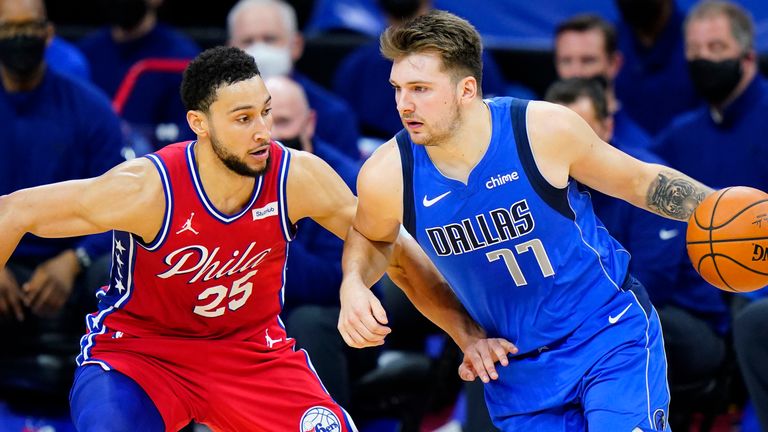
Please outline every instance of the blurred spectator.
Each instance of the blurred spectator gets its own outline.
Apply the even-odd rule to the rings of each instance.
[[[0,158],[0,195],[47,183],[100,175],[121,161],[122,141],[118,119],[105,96],[90,84],[67,77],[48,67],[44,59],[45,48],[53,36],[53,27],[48,21],[42,0],[0,0],[0,116],[3,120],[3,154]],[[70,386],[82,323],[82,313],[96,309],[95,282],[86,280],[89,276],[106,281],[107,274],[106,261],[98,258],[107,254],[111,244],[111,235],[107,233],[83,238],[44,239],[30,235],[24,237],[4,269],[0,269],[0,345],[0,390],[15,400],[30,391],[55,396],[60,403],[66,403],[66,391]],[[38,399],[38,404],[50,408]]]
[[[666,131],[661,134],[657,150],[671,165],[716,188],[734,185],[745,185],[768,191],[768,156],[766,152],[765,138],[768,134],[768,82],[757,73],[757,56],[754,48],[753,23],[747,12],[735,3],[723,1],[704,1],[693,7],[685,21],[686,56],[692,80],[698,93],[708,102],[706,106],[678,117]],[[754,400],[756,410],[764,428],[768,427],[768,397],[765,392],[766,380],[765,360],[762,356],[766,349],[766,339],[757,339],[761,333],[748,334],[756,329],[765,318],[760,311],[765,309],[763,301],[736,315],[734,330],[739,361],[742,366],[747,387]],[[699,279],[692,275],[691,280],[703,284]],[[690,302],[699,302],[695,297]]]
[[[352,52],[340,63],[334,78],[334,92],[344,98],[357,114],[363,135],[385,139],[389,139],[403,128],[395,106],[394,92],[389,82],[391,62],[385,59],[379,51],[378,38]],[[508,85],[504,80],[500,70],[488,51],[484,51],[482,85],[484,96],[507,95],[533,99],[533,92],[518,85]],[[432,8],[432,0],[378,0],[378,4],[386,17],[389,25],[401,23],[427,12]]]
[[[264,78],[277,75],[289,75],[302,86],[310,105],[317,114],[317,136],[327,142],[333,145],[344,154],[356,160],[360,158],[358,147],[359,134],[355,114],[342,99],[312,81],[307,77],[294,70],[294,64],[302,55],[304,44],[303,39],[297,28],[295,11],[291,5],[280,0],[241,0],[230,10],[227,20],[229,45],[243,49],[254,57]]]
[[[351,385],[358,378],[376,366],[377,349],[359,350],[346,345],[336,327],[340,310],[339,301],[339,289],[342,277],[341,262],[343,242],[312,220],[304,219],[298,223],[299,234],[291,245],[287,263],[289,270],[285,284],[285,302],[281,316],[285,321],[288,335],[295,338],[299,347],[307,350],[315,368],[323,383],[335,400],[342,405],[351,406]],[[272,97],[273,138],[294,149],[312,152],[327,162],[354,191],[359,163],[342,154],[330,145],[314,136],[316,114],[309,106],[304,92],[299,84],[287,77],[273,76],[266,79],[265,83]]]
[[[697,392],[714,382],[726,358],[726,348],[721,325],[727,322],[728,316],[718,291],[702,283],[690,284],[680,279],[683,266],[693,272],[693,268],[687,258],[684,241],[686,224],[661,217],[594,190],[584,188],[591,196],[596,215],[609,231],[631,255],[629,271],[645,285],[650,298],[658,311],[662,326],[667,356],[672,401],[691,396],[689,388]],[[555,82],[546,93],[546,100],[567,106],[583,117],[600,138],[635,158],[651,163],[666,164],[646,149],[628,147],[612,136],[612,118],[608,109],[604,90],[599,81],[579,78]],[[673,408],[669,420],[673,431],[676,427],[686,431],[690,426],[689,413]],[[692,303],[693,299],[701,301],[702,305]]]
[[[762,431],[768,430],[768,364],[766,360],[768,356],[768,299],[762,299],[746,306],[734,319],[734,343],[740,367],[758,420]]]
[[[653,136],[670,123],[674,116],[696,107],[701,103],[695,93],[687,71],[684,52],[682,32],[683,13],[673,0],[615,0],[622,18],[618,25],[618,47],[624,58],[624,64],[615,80],[617,98],[622,101],[627,112],[643,129]]]
[[[45,51],[45,61],[52,69],[64,75],[77,79],[88,81],[91,79],[90,72],[90,65],[85,57],[76,46],[58,36],[54,36]]]
[[[697,90],[708,105],[678,117],[660,137],[655,150],[674,167],[682,170],[712,187],[743,185],[768,191],[768,153],[766,153],[765,138],[768,134],[768,89],[766,79],[757,74],[757,56],[753,48],[753,29],[751,19],[742,8],[733,3],[721,1],[704,1],[692,9],[685,23],[686,56],[690,73]]]
[[[130,68],[139,61],[150,58],[179,59],[191,59],[200,51],[199,47],[189,38],[170,27],[158,22],[157,11],[163,0],[98,0],[104,18],[109,22],[110,26],[97,31],[81,40],[78,45],[90,63],[93,82],[113,98]],[[178,96],[181,79],[181,73],[165,73],[156,72],[143,75],[137,82],[120,115],[152,142],[155,148],[174,142],[194,138],[186,123],[186,112]]]
[[[617,35],[614,26],[597,15],[578,15],[559,24],[555,32],[555,49],[554,53],[556,70],[560,79],[579,78],[598,78],[605,81],[608,110],[613,121],[613,139],[623,146],[646,149],[652,145],[651,138],[627,113],[615,93],[614,82],[623,65],[623,57],[617,46]]]
[[[313,4],[312,13],[306,29],[311,35],[329,32],[353,32],[362,34],[372,37],[377,37],[384,29],[386,25],[376,4],[377,0],[315,0]]]

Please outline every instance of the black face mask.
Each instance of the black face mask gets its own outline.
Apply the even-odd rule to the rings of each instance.
[[[102,0],[103,11],[109,24],[117,26],[124,30],[131,30],[137,27],[148,12],[148,5],[146,0]]]
[[[665,0],[616,0],[616,5],[619,10],[623,20],[629,24],[631,28],[641,31],[650,31],[654,29],[664,10]]]
[[[303,146],[301,142],[301,140],[299,136],[298,136],[290,138],[284,139],[279,140],[283,145],[291,149],[298,150],[303,150]]]
[[[688,61],[689,72],[694,86],[698,94],[711,104],[720,104],[729,96],[740,82],[743,75],[740,58],[734,58],[717,62],[709,60],[699,59]]]
[[[603,91],[607,89],[609,84],[609,80],[607,76],[603,74],[596,74],[592,76],[586,77],[584,77],[600,86]]]
[[[382,10],[387,14],[396,19],[404,19],[413,17],[422,5],[422,0],[379,0],[378,3]]]
[[[23,79],[35,72],[42,62],[46,45],[46,38],[37,36],[21,35],[0,40],[0,62],[14,77]]]

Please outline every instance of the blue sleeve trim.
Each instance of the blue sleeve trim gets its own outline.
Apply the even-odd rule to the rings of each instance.
[[[166,167],[162,160],[156,154],[151,154],[144,156],[152,161],[160,175],[163,187],[166,205],[162,224],[156,237],[150,242],[146,244],[137,237],[136,242],[149,251],[153,251],[161,247],[167,237],[170,225],[172,215],[173,207],[172,191],[170,181]]]
[[[414,164],[412,148],[407,132],[404,129],[397,133],[396,138],[397,144],[400,152],[402,169],[403,191],[403,225],[412,236],[416,239],[416,216],[414,200],[413,182]]]
[[[510,106],[512,128],[513,128],[518,155],[527,176],[535,192],[553,209],[565,217],[570,220],[575,220],[575,215],[570,206],[568,200],[568,188],[559,189],[551,185],[541,174],[536,164],[528,137],[526,117],[527,109],[529,101],[521,99],[514,99]]]
[[[281,224],[284,237],[287,242],[291,242],[295,238],[297,229],[296,226],[291,223],[287,209],[287,185],[291,154],[289,150],[281,144],[278,144],[282,150],[282,156],[278,185],[279,190],[278,191],[279,211],[281,219]]]

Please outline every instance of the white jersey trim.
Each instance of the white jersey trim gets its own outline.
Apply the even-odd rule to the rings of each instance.
[[[164,163],[161,158],[154,154],[150,154],[145,156],[153,162],[160,175],[163,187],[166,205],[163,222],[157,235],[150,243],[145,245],[140,242],[139,243],[142,247],[150,251],[153,251],[159,248],[164,242],[168,234],[173,211],[173,198],[169,175]]]
[[[202,186],[202,182],[196,167],[194,152],[194,147],[198,141],[192,141],[187,147],[186,151],[188,171],[193,181],[193,184],[199,198],[207,212],[216,219],[227,224],[235,221],[249,212],[256,202],[260,195],[263,182],[263,176],[257,176],[251,199],[247,205],[238,213],[233,215],[227,215],[219,211],[210,201]]]

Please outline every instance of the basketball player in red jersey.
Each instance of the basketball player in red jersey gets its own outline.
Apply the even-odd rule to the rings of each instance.
[[[271,140],[270,96],[251,57],[237,48],[214,48],[199,55],[186,70],[181,90],[190,126],[198,136],[196,141],[171,145],[153,154],[120,165],[100,177],[41,186],[0,197],[0,269],[26,231],[44,237],[64,237],[114,230],[111,280],[100,295],[99,311],[88,316],[70,401],[73,419],[78,431],[174,431],[194,420],[221,431],[355,431],[354,423],[326,393],[304,351],[295,351],[278,315],[281,308],[286,256],[298,220],[310,217],[340,237],[346,236],[355,211],[356,199],[331,168],[312,154],[289,150]],[[437,296],[439,301],[417,302],[421,307],[435,311],[466,353],[461,373],[477,374],[485,380],[496,376],[493,362],[507,363],[506,354],[516,349],[504,339],[486,339],[475,323],[471,321],[413,241],[405,235],[395,247],[396,258],[391,264],[393,278],[414,298]],[[374,333],[361,329],[360,339],[382,341],[387,332]],[[377,315],[376,319],[385,324],[387,316]]]

